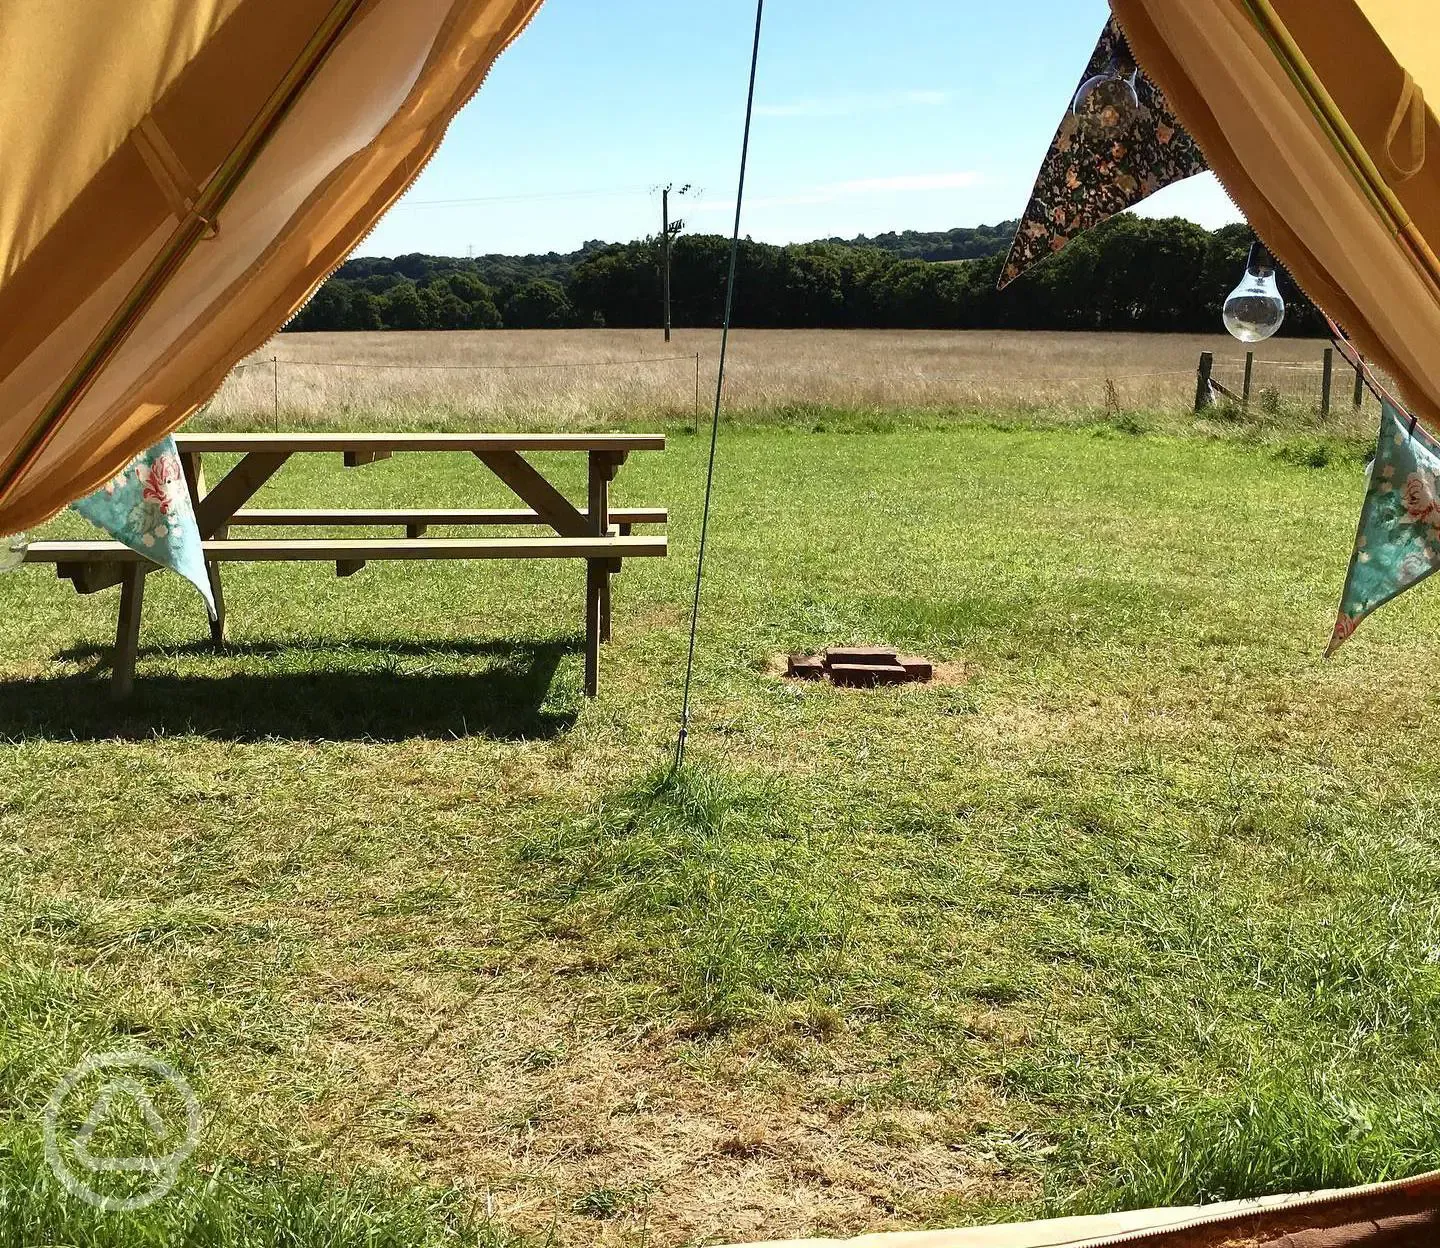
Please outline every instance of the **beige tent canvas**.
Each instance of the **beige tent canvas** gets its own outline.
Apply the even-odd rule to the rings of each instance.
[[[98,7],[92,0],[15,0],[0,6],[5,72],[0,78],[0,501],[0,533],[29,528],[95,488],[211,397],[232,365],[269,338],[361,240],[419,173],[498,55],[525,26],[540,0],[159,0]]]

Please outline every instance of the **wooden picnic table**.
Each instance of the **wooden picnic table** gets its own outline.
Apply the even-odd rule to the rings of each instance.
[[[585,694],[592,697],[598,693],[600,646],[611,632],[611,581],[625,558],[665,556],[668,544],[664,535],[634,535],[635,525],[665,525],[668,512],[658,507],[610,508],[610,485],[631,451],[663,450],[663,434],[242,433],[178,435],[176,439],[194,508],[218,616],[210,623],[213,642],[223,645],[226,614],[219,565],[230,561],[334,561],[339,576],[351,576],[371,560],[527,558],[572,558],[585,560]],[[474,456],[517,495],[525,508],[303,509],[247,509],[246,505],[295,453],[339,453],[347,467],[359,467],[400,453],[463,452]],[[121,585],[112,685],[116,697],[128,696],[133,687],[145,577],[159,566],[114,540],[33,542],[26,554],[27,563],[50,563],[83,594]],[[588,461],[586,506],[577,506],[526,458],[528,451],[585,453]],[[404,537],[294,537],[262,539],[232,537],[232,529],[250,527],[401,527]],[[540,526],[549,532],[524,537],[438,538],[426,536],[430,527]],[[206,487],[203,459],[206,454],[238,454],[241,458],[212,486]]]

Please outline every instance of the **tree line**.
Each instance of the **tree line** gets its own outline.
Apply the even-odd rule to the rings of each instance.
[[[903,259],[917,259],[944,261],[982,258],[1007,251],[1019,222],[1011,220],[992,225],[956,228],[946,231],[920,231],[886,232],[875,236],[859,235],[851,239],[829,238],[825,242],[854,247],[871,247],[880,249]]]
[[[1247,225],[1229,225],[1212,232],[1180,218],[1148,219],[1125,214],[1087,233],[1000,292],[996,285],[1013,224],[928,235],[913,232],[781,246],[742,240],[738,259],[734,324],[754,328],[1032,329],[1177,332],[1215,332],[1224,298],[1240,279],[1253,235]],[[648,238],[625,244],[590,243],[571,255],[463,258],[412,255],[351,260],[332,276],[287,327],[292,330],[379,330],[604,327],[646,328],[660,324],[662,291],[659,240]],[[672,318],[677,327],[717,327],[722,319],[730,240],[719,235],[681,236],[672,246]],[[1286,334],[1324,335],[1324,321],[1282,272],[1282,289],[1288,304]],[[921,257],[967,249],[984,253],[959,261]]]

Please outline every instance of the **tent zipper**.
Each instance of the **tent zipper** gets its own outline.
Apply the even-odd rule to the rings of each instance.
[[[1303,1198],[1290,1203],[1264,1208],[1233,1211],[1208,1217],[1202,1216],[1167,1227],[1135,1231],[1100,1239],[1078,1241],[1073,1248],[1120,1248],[1160,1240],[1168,1236],[1200,1230],[1217,1230],[1229,1224],[1240,1224],[1261,1216],[1286,1215],[1305,1210],[1317,1210],[1355,1200],[1401,1192],[1411,1187],[1436,1184],[1440,1179],[1440,1172],[1431,1172],[1423,1175]]]

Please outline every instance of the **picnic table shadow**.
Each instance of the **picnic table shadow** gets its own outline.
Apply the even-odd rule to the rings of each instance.
[[[261,666],[224,674],[138,672],[132,697],[118,704],[110,698],[110,646],[96,643],[75,646],[55,654],[55,660],[88,665],[82,671],[35,679],[0,681],[0,737],[70,740],[148,739],[157,735],[197,734],[226,740],[394,740],[478,736],[508,740],[550,739],[570,730],[579,715],[580,689],[555,688],[555,674],[565,656],[583,648],[579,637],[540,641],[494,640],[417,643],[385,638],[332,638],[289,643],[227,643],[219,656],[208,642],[140,649],[139,658],[202,656],[215,660],[255,657],[277,663],[273,671]],[[362,651],[370,660],[355,668],[318,663],[286,668],[286,658]]]

